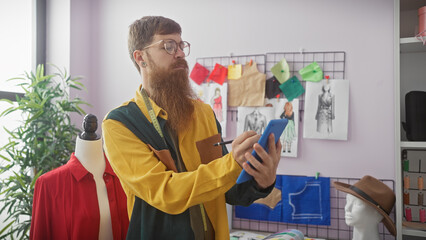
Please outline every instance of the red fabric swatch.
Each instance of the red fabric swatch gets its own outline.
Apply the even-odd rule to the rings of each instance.
[[[191,72],[190,77],[193,81],[199,85],[204,82],[204,81],[208,75],[209,74],[209,70],[200,64],[198,63],[196,63],[193,68]]]
[[[208,78],[210,80],[212,80],[221,85],[223,84],[228,73],[228,68],[216,63],[215,67],[214,68]]]

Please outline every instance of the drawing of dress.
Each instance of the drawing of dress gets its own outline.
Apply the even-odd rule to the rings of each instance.
[[[290,116],[286,116],[285,112],[284,112],[280,115],[280,119],[284,119],[284,118],[288,120],[287,126],[285,128],[282,135],[283,141],[283,152],[284,152],[288,151],[290,154],[291,150],[291,145],[296,135],[295,129],[294,116],[294,112],[292,112]]]
[[[282,136],[283,142],[283,152],[284,152],[288,151],[290,154],[291,150],[291,145],[296,135],[294,119],[293,105],[292,102],[286,102],[284,106],[284,111],[280,116],[281,119],[287,119],[288,121],[287,125],[283,132]]]
[[[330,86],[325,84],[322,88],[323,93],[318,96],[318,107],[317,112],[315,118],[317,121],[317,132],[322,133],[329,133],[327,134],[333,133],[332,122],[335,118],[335,99],[334,95],[330,93]]]
[[[221,122],[223,121],[222,108],[222,96],[219,95],[219,96],[213,98],[213,110],[215,114],[218,121]]]

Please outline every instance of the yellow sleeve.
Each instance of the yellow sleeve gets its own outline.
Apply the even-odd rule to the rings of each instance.
[[[190,207],[214,199],[228,191],[235,183],[241,169],[237,162],[233,159],[232,154],[228,154],[211,162],[207,165],[201,164],[195,171],[176,173],[170,170],[166,170],[166,166],[157,158],[148,146],[144,143],[120,122],[109,119],[103,122],[102,126],[104,141],[105,151],[110,163],[126,191],[127,196],[131,195],[135,195],[154,207],[169,214],[177,214],[181,213]]]

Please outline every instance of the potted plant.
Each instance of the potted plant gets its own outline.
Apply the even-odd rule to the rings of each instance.
[[[8,134],[9,142],[0,148],[0,203],[4,206],[0,209],[0,213],[7,216],[2,222],[6,225],[0,231],[0,239],[17,237],[21,239],[28,238],[31,221],[33,194],[35,182],[40,175],[60,166],[67,162],[75,146],[75,138],[80,131],[70,120],[70,113],[85,114],[84,110],[79,106],[88,104],[79,98],[70,99],[68,92],[71,87],[80,90],[85,89],[79,78],[72,78],[57,67],[53,66],[56,72],[45,76],[44,65],[38,65],[35,73],[27,72],[21,77],[11,79],[24,89],[24,97],[16,96],[16,103],[6,99],[0,100],[10,103],[10,107],[3,111],[0,115],[2,117],[14,112],[21,112],[23,122],[15,129],[5,129]]]

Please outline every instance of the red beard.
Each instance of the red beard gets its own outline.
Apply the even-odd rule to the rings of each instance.
[[[167,123],[171,129],[177,133],[183,130],[190,125],[190,124],[194,110],[194,106],[193,99],[195,99],[195,95],[190,86],[188,75],[188,66],[186,60],[182,59],[178,59],[169,69],[158,69],[151,60],[150,63],[152,70],[149,77],[150,89],[151,91],[150,96],[156,104],[165,110],[168,114],[168,118]],[[185,69],[175,69],[178,67],[182,67]]]

